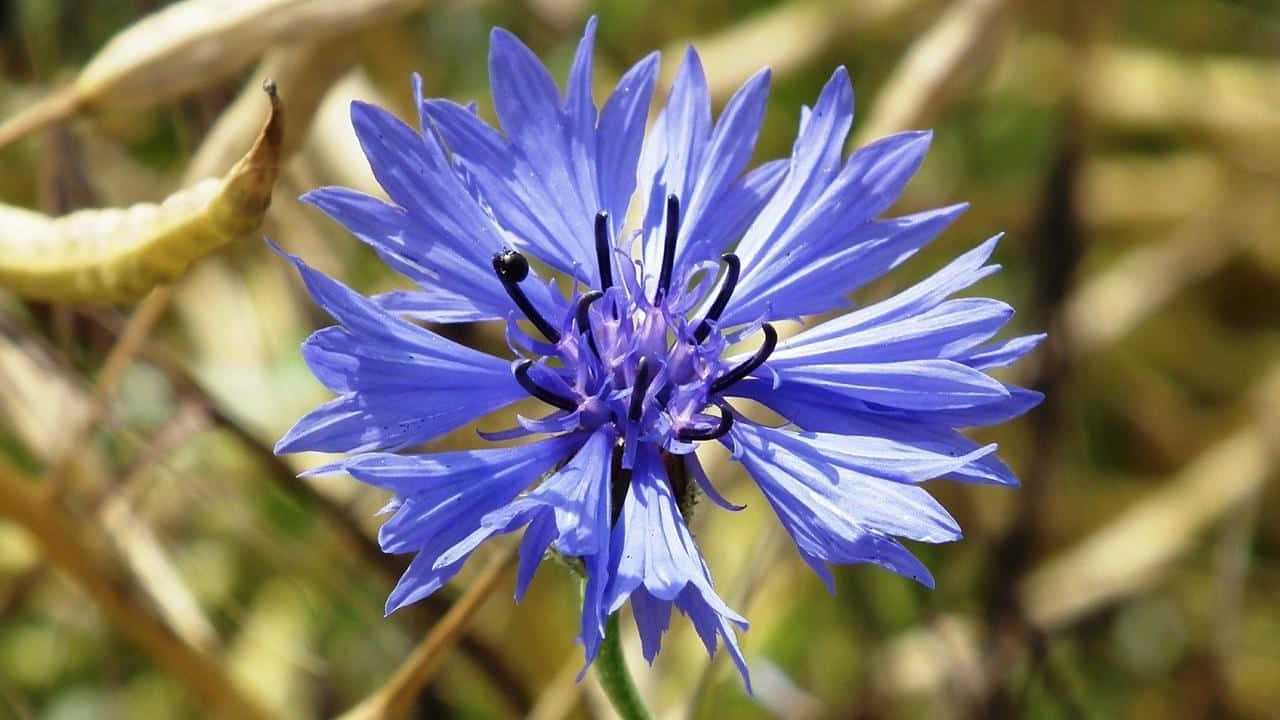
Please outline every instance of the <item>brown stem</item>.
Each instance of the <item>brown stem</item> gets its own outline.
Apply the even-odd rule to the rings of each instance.
[[[33,490],[33,483],[8,466],[0,466],[0,493],[6,500],[0,504],[0,513],[30,532],[46,558],[76,582],[98,607],[107,620],[125,636],[152,657],[158,667],[171,673],[206,703],[230,717],[245,718],[268,718],[263,710],[232,683],[218,662],[208,655],[186,644],[153,614],[134,603],[121,577],[104,569],[107,565],[82,534],[79,524],[54,504],[43,502]]]
[[[502,579],[508,566],[516,556],[516,545],[511,545],[501,549],[465,592],[384,685],[356,706],[341,716],[340,720],[394,720],[407,717],[418,697],[439,670],[450,650],[464,635],[467,624]]]

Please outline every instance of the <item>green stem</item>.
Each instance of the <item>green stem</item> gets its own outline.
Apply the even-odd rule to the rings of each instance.
[[[620,613],[614,613],[608,618],[605,636],[594,665],[600,683],[618,715],[625,720],[652,720],[652,716],[644,704],[628,671],[620,643],[619,619]]]

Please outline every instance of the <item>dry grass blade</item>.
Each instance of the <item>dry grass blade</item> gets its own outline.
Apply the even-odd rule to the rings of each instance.
[[[953,4],[931,29],[914,43],[877,98],[869,118],[862,122],[857,134],[860,143],[905,129],[918,127],[927,121],[930,114],[950,95],[961,89],[955,81],[962,73],[975,74],[975,65],[986,66],[995,54],[997,47],[992,41],[1001,25],[1000,21],[1008,6],[1007,0],[965,0]]]
[[[114,37],[89,63],[70,86],[30,107],[0,127],[0,147],[82,110],[108,106],[149,105],[163,102],[240,70],[272,46],[346,34],[361,25],[401,15],[422,5],[422,0],[238,0],[184,0],[144,18]]]
[[[1189,552],[1204,531],[1259,493],[1277,464],[1276,440],[1280,437],[1280,365],[1261,381],[1250,397],[1256,411],[1253,422],[1214,444],[1169,481],[1080,543],[1042,564],[1019,587],[1019,600],[1030,622],[1046,633],[1060,630],[1099,608],[1137,594],[1151,586],[1178,558]],[[890,646],[883,659],[889,687],[902,692],[919,692],[955,680],[982,682],[982,677],[963,677],[975,673],[980,655],[972,625],[958,618],[945,618],[934,626],[905,634]]]
[[[439,669],[449,651],[462,637],[468,622],[492,592],[503,577],[508,566],[516,556],[516,546],[511,545],[502,548],[438,623],[384,685],[356,706],[341,716],[341,720],[395,720],[408,716],[417,698]]]
[[[1076,291],[1066,304],[1064,329],[1069,338],[1072,351],[1081,356],[1113,344],[1127,334],[1193,283],[1212,274],[1245,249],[1255,236],[1250,230],[1223,223],[1221,218],[1232,216],[1226,210],[1206,214],[1186,223],[1163,242],[1151,243],[1128,252]]]
[[[1057,627],[1105,603],[1130,594],[1149,584],[1172,560],[1189,550],[1198,534],[1249,497],[1253,496],[1262,486],[1274,462],[1268,443],[1273,442],[1259,427],[1250,427],[1234,434],[1214,445],[1168,483],[1072,550],[1048,562],[1028,578],[1020,593],[1032,619],[1043,627]],[[1278,390],[1276,377],[1271,379],[1271,392]]]
[[[1098,606],[1136,591],[1149,583],[1175,559],[1189,550],[1200,533],[1259,492],[1279,458],[1275,450],[1280,424],[1280,367],[1276,367],[1260,382],[1253,395],[1255,423],[1220,440],[1158,490],[1073,549],[1048,562],[1027,578],[1021,589],[1022,600],[1032,620],[1044,627],[1056,627]]]
[[[1080,89],[1083,107],[1095,121],[1113,126],[1136,128],[1191,129],[1236,148],[1253,151],[1274,162],[1272,147],[1255,142],[1273,137],[1280,128],[1280,105],[1274,100],[1280,91],[1280,62],[1240,56],[1196,54],[1113,44],[1099,45],[1089,58],[1086,70],[1072,73],[1072,51],[1058,38],[1029,34],[1021,38],[1003,60],[998,75],[1001,87],[1050,104],[1071,90],[1065,78],[1082,77],[1089,79]]]
[[[127,327],[110,352],[91,394],[72,381],[66,369],[58,366],[44,348],[34,342],[13,342],[7,337],[0,338],[0,385],[44,389],[44,399],[65,412],[47,416],[36,414],[33,423],[16,425],[17,434],[36,458],[45,461],[48,468],[41,484],[32,491],[41,503],[55,504],[61,501],[73,478],[94,481],[85,512],[100,519],[103,529],[127,564],[120,569],[152,602],[172,630],[188,645],[206,651],[218,645],[216,632],[173,567],[161,542],[132,508],[132,497],[142,478],[161,461],[162,456],[180,444],[206,423],[203,409],[188,405],[164,429],[146,443],[128,431],[120,436],[143,450],[144,460],[118,485],[110,481],[111,472],[90,449],[89,434],[103,418],[124,370],[140,349],[145,334],[158,316],[152,310],[155,293],[130,319]],[[12,584],[15,589],[0,600],[0,614],[21,600],[48,568],[37,564]],[[17,403],[24,399],[0,392],[0,415],[16,420],[30,420]],[[37,408],[45,405],[38,396],[31,401]],[[39,376],[39,382],[26,382],[22,379]],[[17,332],[1,325],[6,334]]]
[[[190,183],[224,174],[232,166],[260,128],[259,87],[269,80],[274,81],[288,100],[280,158],[281,165],[292,156],[306,139],[321,101],[332,84],[351,63],[354,56],[349,38],[338,40],[323,40],[286,47],[269,53],[236,99],[219,117],[184,172],[185,182]]]
[[[0,515],[14,521],[33,535],[47,560],[69,575],[95,603],[104,615],[119,631],[151,656],[159,667],[171,673],[220,716],[240,718],[266,718],[265,714],[229,680],[218,663],[211,657],[185,644],[155,616],[138,606],[124,589],[122,579],[104,569],[109,566],[82,534],[77,523],[54,505],[42,501],[32,489],[32,484],[8,466],[0,465],[0,492],[6,500],[0,506]]]
[[[63,428],[84,424],[93,412],[94,401],[79,384],[73,382],[67,368],[60,365],[57,355],[0,314],[0,400],[0,425],[38,458],[54,457],[64,446]]]
[[[206,652],[214,651],[219,645],[218,633],[170,558],[169,549],[143,516],[135,508],[146,479],[159,468],[165,468],[164,459],[167,454],[187,441],[206,426],[207,420],[203,408],[188,402],[164,429],[152,439],[138,465],[115,486],[108,489],[109,495],[98,499],[97,517],[142,591],[146,593],[165,622],[188,645]]]
[[[329,182],[378,196],[384,193],[374,177],[367,160],[351,125],[350,114],[351,101],[356,99],[383,107],[391,107],[391,100],[375,86],[364,70],[358,69],[349,72],[335,84],[323,98],[315,114],[314,129],[302,147],[302,158],[321,176]]]
[[[69,418],[59,425],[60,431],[51,435],[61,439],[61,445],[49,455],[50,467],[46,474],[45,492],[49,498],[56,498],[62,493],[77,461],[82,459],[84,444],[106,415],[120,382],[150,333],[163,315],[172,295],[166,286],[154,290],[133,312],[125,329],[109,352],[97,377],[94,388],[95,395],[87,413]]]
[[[565,720],[578,707],[584,684],[577,680],[583,663],[575,652],[569,657],[551,679],[544,685],[536,703],[525,720]]]
[[[210,179],[172,195],[159,205],[139,205],[126,209],[97,209],[80,211],[55,219],[31,211],[0,205],[0,285],[25,297],[62,302],[126,302],[136,300],[157,285],[170,282],[182,274],[193,262],[230,242],[256,232],[266,214],[278,171],[285,119],[273,84],[266,86],[272,110],[253,147],[223,179]]]
[[[886,21],[921,5],[920,0],[858,0],[833,2],[810,1],[785,3],[777,8],[746,19],[723,31],[690,41],[698,50],[706,69],[710,93],[717,98],[727,98],[739,84],[764,65],[769,65],[778,76],[796,71],[830,47],[870,25]],[[664,63],[661,83],[668,88],[674,77],[678,63]],[[663,50],[667,57],[681,58],[685,46],[683,42]],[[752,48],[753,52],[744,52],[743,48]]]

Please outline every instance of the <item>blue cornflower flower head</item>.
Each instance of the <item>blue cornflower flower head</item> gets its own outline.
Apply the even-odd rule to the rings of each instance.
[[[1014,311],[1001,301],[950,297],[996,271],[993,237],[918,284],[880,302],[852,309],[846,296],[910,258],[965,210],[963,204],[899,217],[882,217],[923,160],[931,134],[911,131],[877,141],[841,159],[854,108],[847,71],[838,68],[803,117],[790,157],[747,169],[762,121],[770,75],[766,68],[745,82],[715,119],[698,53],[688,49],[660,116],[645,132],[659,59],[655,52],[628,70],[600,109],[592,100],[593,19],[579,45],[564,94],[534,54],[511,33],[494,29],[488,63],[500,133],[467,106],[418,94],[417,130],[374,105],[352,103],[352,125],[390,203],[344,188],[323,188],[304,195],[418,287],[367,298],[291,257],[313,299],[339,323],[309,337],[301,352],[316,377],[338,396],[301,419],[277,444],[276,452],[318,451],[351,455],[329,467],[396,494],[378,539],[384,552],[417,554],[386,602],[388,613],[430,595],[451,579],[486,538],[522,530],[516,596],[523,596],[548,549],[573,560],[585,576],[580,635],[589,664],[599,651],[607,618],[630,600],[646,657],[653,662],[674,607],[688,617],[711,653],[722,640],[746,679],[735,630],[748,622],[720,598],[685,520],[692,496],[702,494],[729,511],[741,509],[716,491],[694,451],[702,443],[721,442],[750,475],[809,565],[831,586],[830,564],[873,563],[932,587],[931,574],[897,539],[945,543],[962,535],[954,520],[919,484],[941,476],[974,483],[1017,484],[1008,466],[956,429],[1000,423],[1032,409],[1042,396],[985,374],[1028,353],[1043,335],[993,341]],[[483,438],[522,444],[426,454],[400,453],[530,396],[549,406],[545,414]],[[513,362],[444,338],[416,322],[504,321]],[[736,410],[729,398],[757,400],[790,422],[782,428],[756,424]],[[849,311],[781,341],[772,323],[842,310]],[[730,348],[747,340],[757,349],[735,355]]]

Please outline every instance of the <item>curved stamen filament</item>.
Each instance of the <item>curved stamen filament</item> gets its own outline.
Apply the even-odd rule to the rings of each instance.
[[[720,318],[733,294],[740,275],[741,265],[739,258],[735,254],[729,253],[722,256],[722,260],[726,265],[725,279],[709,310],[695,331],[694,338],[696,344],[700,344],[707,338],[711,331],[711,323]]]
[[[666,222],[663,253],[657,291],[655,295],[655,304],[661,303],[668,293],[672,278],[675,258],[676,244],[679,232],[680,214],[680,203],[675,194],[667,195],[666,204]]]
[[[570,399],[558,395],[538,385],[530,376],[530,371],[534,363],[528,359],[518,363],[514,370],[514,376],[517,382],[532,396],[548,404],[570,412],[578,411],[578,403]]]
[[[595,245],[599,270],[600,288],[601,292],[608,289],[613,285],[612,270],[612,245],[610,237],[609,212],[602,210],[596,214],[594,227]]]
[[[763,344],[752,357],[713,381],[709,390],[712,395],[723,392],[733,385],[746,377],[766,361],[776,348],[778,337],[776,329],[769,323],[765,323],[761,328],[765,335]]]
[[[540,314],[518,284],[529,276],[529,264],[527,259],[516,250],[509,249],[492,255],[493,268],[511,299],[537,329],[552,343],[558,343],[561,338],[559,331]]]
[[[721,414],[717,427],[702,430],[687,428],[677,431],[677,439],[683,442],[706,441],[718,439],[728,433],[732,427],[734,421],[734,417],[731,407],[722,399],[717,399],[712,402],[719,408]]]
[[[591,305],[602,297],[603,293],[599,291],[591,291],[579,297],[575,312],[575,322],[580,333],[585,336],[592,351],[596,357],[600,357],[591,329],[588,312]]]
[[[642,418],[644,401],[652,379],[651,369],[648,358],[641,358],[637,365],[635,382],[633,383],[628,415],[629,420],[636,423]]]

